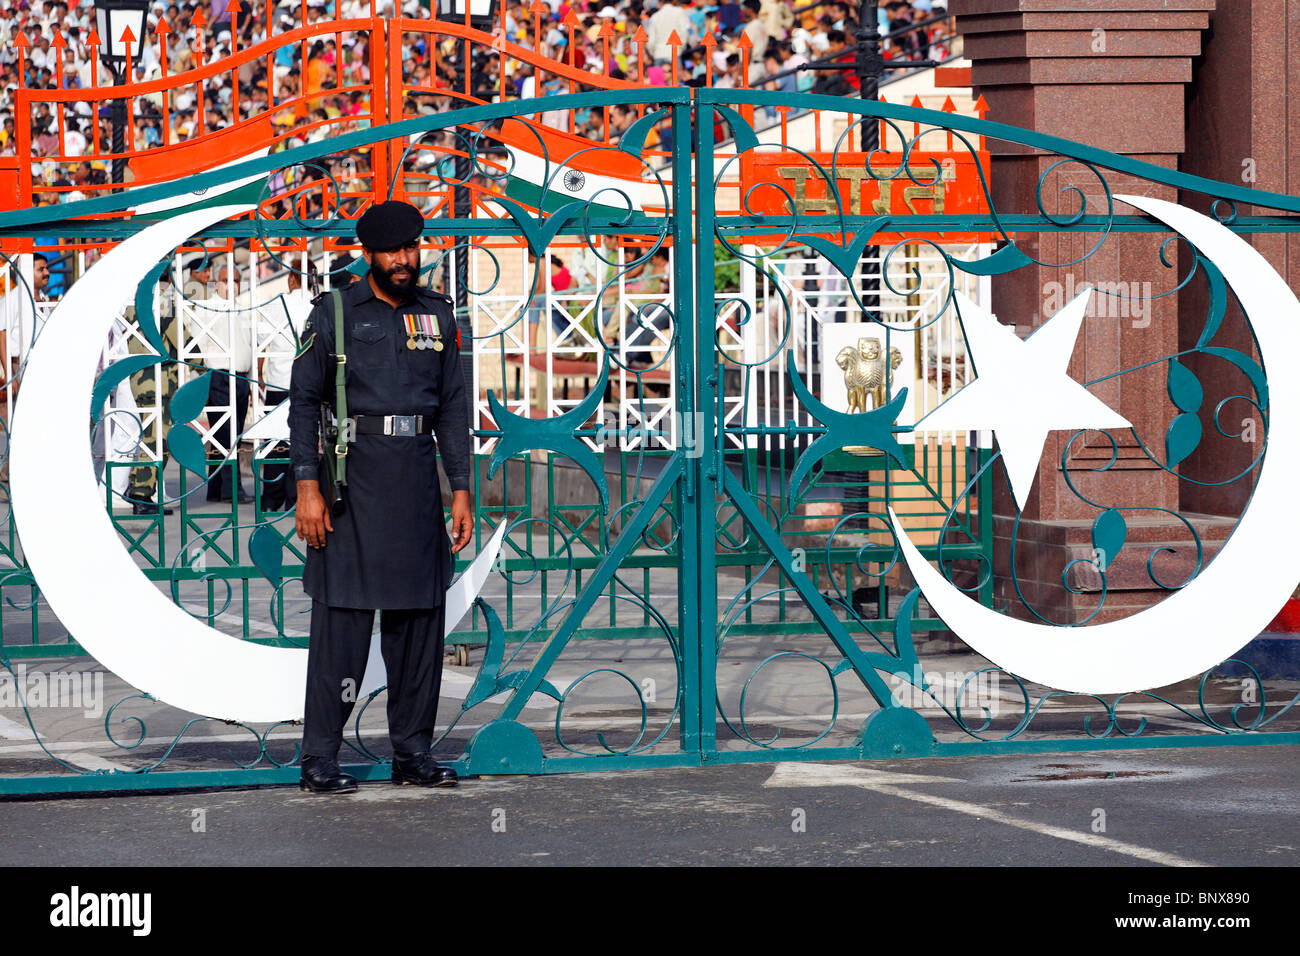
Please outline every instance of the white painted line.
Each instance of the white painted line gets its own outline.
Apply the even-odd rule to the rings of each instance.
[[[84,751],[80,752],[62,754],[60,759],[86,770],[105,770],[131,772],[134,768],[112,761],[98,755]]]
[[[36,739],[28,725],[24,723],[19,723],[0,715],[0,738],[12,740],[32,740]]]
[[[764,783],[764,787],[814,787],[839,784],[853,786],[1009,826],[1162,865],[1182,867],[1201,867],[1207,864],[1165,852],[1135,845],[1087,831],[1083,832],[1015,817],[991,807],[933,795],[909,791],[899,785],[914,783],[918,775],[892,774],[882,771],[869,771],[876,778],[894,777],[891,781],[842,774],[845,768],[829,767],[840,772],[836,774],[829,773],[826,765],[790,762],[778,765],[769,779]],[[923,782],[963,782],[944,778],[923,778]]]
[[[61,759],[82,769],[91,770],[130,770],[130,768],[91,753],[81,751],[65,752],[69,745],[51,746],[47,743],[47,748],[53,753],[58,753]],[[15,740],[33,741],[37,739],[32,732],[30,726],[0,716],[0,738]],[[11,749],[31,752],[43,752],[39,743],[21,745]],[[3,748],[6,752],[12,748]]]
[[[764,787],[806,787],[839,785],[869,787],[888,785],[905,785],[939,783],[962,783],[961,779],[939,776],[884,771],[848,763],[838,764],[789,762],[778,764],[770,778],[764,783]]]

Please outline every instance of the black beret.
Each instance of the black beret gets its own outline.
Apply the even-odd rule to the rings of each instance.
[[[418,209],[409,203],[401,201],[388,201],[371,206],[357,221],[356,233],[358,241],[362,246],[374,250],[395,249],[422,235],[425,221]]]

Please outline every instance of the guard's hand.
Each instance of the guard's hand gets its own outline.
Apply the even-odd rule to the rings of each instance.
[[[326,532],[333,532],[329,510],[317,482],[313,480],[297,481],[298,497],[295,512],[297,535],[310,546],[317,549],[323,548],[326,543]]]
[[[472,538],[473,530],[473,505],[469,491],[458,491],[453,492],[452,513],[452,543],[451,550],[453,554],[457,553],[467,546]]]

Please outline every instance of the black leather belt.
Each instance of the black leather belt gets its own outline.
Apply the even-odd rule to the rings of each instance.
[[[356,415],[356,435],[385,435],[409,437],[433,433],[433,416],[418,415]]]

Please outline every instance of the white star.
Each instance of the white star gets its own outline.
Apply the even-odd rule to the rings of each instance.
[[[968,354],[978,371],[977,378],[919,422],[916,430],[929,431],[991,429],[995,433],[1017,506],[1022,510],[1028,499],[1049,430],[1131,428],[1131,423],[1066,374],[1067,368],[1092,290],[1086,288],[1023,341],[987,311],[960,293],[954,295],[964,327]]]

